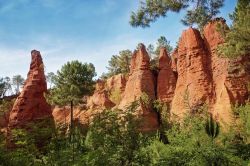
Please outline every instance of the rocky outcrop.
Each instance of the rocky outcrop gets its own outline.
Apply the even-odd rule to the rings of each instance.
[[[141,45],[139,49],[140,50],[135,51],[132,57],[129,76],[126,85],[123,97],[118,107],[118,108],[123,109],[130,105],[133,101],[138,100],[139,100],[142,95],[146,95],[152,100],[156,99],[155,95],[155,91],[154,87],[155,87],[153,74],[151,72],[149,67],[150,59],[144,45]],[[158,124],[157,113],[153,111],[151,107],[151,103],[150,102],[148,106],[146,106],[141,103],[137,111],[137,113],[142,119],[142,130],[147,131],[149,131],[154,130],[158,128]]]
[[[169,56],[168,55],[166,48],[161,48],[160,52],[159,61],[159,71],[157,83],[157,98],[163,102],[168,104],[169,105],[172,101],[174,94],[176,83],[176,78],[174,73],[171,67],[171,60]]]
[[[98,80],[96,84],[96,88],[93,95],[88,98],[87,101],[87,108],[90,109],[100,109],[111,108],[115,106],[115,104],[109,99],[108,92],[105,88],[105,82],[101,80]]]
[[[66,106],[65,107],[61,107],[55,106],[57,107],[53,108],[53,115],[55,122],[58,127],[60,126],[69,127],[71,118],[70,112],[71,113],[70,107]],[[96,113],[98,113],[91,110],[83,110],[79,107],[75,107],[73,110],[73,121],[84,126],[88,126],[91,120],[92,116]]]
[[[139,100],[139,107],[135,113],[142,119],[143,123],[141,130],[146,131],[151,131],[159,128],[158,114],[152,110],[152,101],[158,99],[165,103],[169,106],[172,117],[177,117],[182,119],[185,114],[189,112],[194,113],[205,104],[210,112],[220,121],[230,125],[232,118],[232,111],[231,109],[234,104],[244,104],[249,96],[247,89],[250,77],[249,56],[233,59],[224,58],[217,54],[217,46],[224,42],[223,38],[217,31],[217,24],[219,23],[226,26],[225,21],[221,19],[217,19],[208,23],[204,28],[203,35],[197,30],[193,28],[189,28],[182,33],[178,46],[169,58],[166,49],[161,49],[159,59],[159,73],[154,75],[150,69],[150,59],[143,45],[140,46],[139,50],[135,51],[131,59],[130,72],[127,79],[124,75],[119,74],[110,78],[106,81],[98,81],[96,85],[96,89],[93,96],[88,99],[88,106],[89,110],[82,112],[76,110],[74,114],[75,119],[79,119],[83,123],[87,123],[96,112],[101,111],[106,108],[118,108],[124,110],[133,102]],[[58,108],[52,113],[57,121],[69,121],[69,110],[66,109],[67,115],[61,114],[64,112]],[[115,90],[119,90],[120,96],[119,102],[112,102],[112,94]],[[145,104],[140,98],[146,95],[149,99],[149,103]]]
[[[205,44],[207,48],[209,54],[208,61],[210,62],[209,66],[211,67],[212,82],[213,88],[212,90],[213,94],[210,103],[211,108],[211,112],[215,115],[221,119],[219,120],[226,123],[230,123],[233,117],[232,118],[231,106],[237,104],[244,104],[248,97],[247,82],[247,73],[244,67],[244,63],[246,62],[245,57],[241,57],[234,59],[230,59],[221,57],[217,52],[217,46],[225,41],[217,30],[217,25],[221,23],[221,26],[227,26],[224,19],[217,19],[209,22],[204,28],[204,36]]]
[[[221,19],[217,19],[210,22],[204,27],[203,38],[201,36],[198,30],[191,28],[183,32],[177,49],[173,52],[171,68],[178,73],[178,77],[174,97],[172,103],[171,113],[181,117],[188,111],[196,111],[201,105],[208,105],[208,110],[222,122],[227,124],[231,123],[233,117],[231,107],[236,104],[244,104],[248,97],[248,91],[247,87],[249,76],[248,68],[246,62],[248,61],[246,57],[241,57],[234,59],[230,59],[222,57],[217,53],[217,46],[223,43],[224,39],[217,30],[217,25],[220,24],[226,27],[225,20]]]
[[[208,55],[202,38],[199,31],[193,28],[189,28],[183,32],[178,46],[177,69],[178,77],[176,85],[175,94],[172,103],[171,113],[180,117],[182,117],[187,110],[195,111],[197,109],[203,104],[208,102],[211,95],[211,80],[209,70],[207,64],[208,63],[207,59]]]
[[[123,74],[117,74],[119,75],[115,75],[111,77],[108,80],[107,78],[106,85],[106,89],[109,91],[119,90],[122,94],[124,92],[127,80],[125,75]]]
[[[45,98],[44,95],[47,91],[47,87],[46,80],[44,73],[44,67],[43,63],[42,58],[39,51],[33,50],[31,53],[32,60],[30,65],[30,69],[27,76],[27,80],[26,80],[22,91],[15,101],[12,111],[10,113],[9,122],[8,126],[11,128],[17,127],[21,127],[25,125],[30,122],[33,122],[37,120],[47,118],[51,118],[52,120],[52,115],[51,106],[47,103]]]

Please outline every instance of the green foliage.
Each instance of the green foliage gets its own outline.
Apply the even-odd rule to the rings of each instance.
[[[5,96],[7,91],[10,90],[11,90],[11,86],[10,79],[9,77],[4,77],[6,78],[0,78],[0,98],[4,97]]]
[[[158,100],[154,101],[153,106],[154,110],[161,113],[162,122],[166,124],[162,131],[167,138],[167,143],[162,140],[159,134],[150,135],[145,133],[141,133],[139,129],[141,119],[137,117],[135,112],[140,104],[148,105],[152,102],[145,93],[138,101],[134,102],[124,110],[105,110],[101,113],[97,114],[90,125],[86,136],[83,127],[76,124],[70,135],[63,130],[53,131],[53,135],[48,145],[43,149],[37,148],[35,139],[39,136],[41,140],[46,140],[44,136],[47,132],[40,131],[35,135],[33,131],[39,130],[42,126],[48,122],[44,121],[40,124],[36,123],[32,125],[36,127],[32,132],[25,130],[17,129],[13,131],[13,140],[16,144],[17,148],[10,151],[6,150],[3,142],[4,140],[0,134],[0,165],[16,166],[21,165],[60,165],[64,166],[77,165],[93,165],[97,166],[108,165],[133,165],[137,166],[188,165],[209,165],[247,165],[250,160],[250,147],[248,141],[249,136],[245,135],[249,130],[249,104],[239,107],[235,107],[234,111],[239,121],[238,121],[234,131],[230,131],[230,133],[216,132],[216,122],[203,111],[198,112],[188,113],[182,122],[170,122],[168,107]],[[226,135],[232,135],[227,137],[226,144],[224,139]],[[208,135],[205,128],[209,129]]]
[[[212,141],[213,140],[219,135],[219,123],[214,120],[211,114],[210,116],[207,120],[205,129],[208,136],[211,137]]]
[[[157,41],[156,47],[157,45],[155,52],[156,55],[159,55],[160,53],[160,49],[161,47],[165,47],[166,48],[168,53],[171,53],[173,49],[174,48],[170,45],[170,41],[167,40],[165,36],[160,36],[160,37]]]
[[[110,100],[116,104],[116,105],[119,104],[122,98],[120,89],[115,89],[111,91],[109,96]]]
[[[228,57],[249,56],[250,50],[250,20],[250,1],[248,0],[238,0],[238,2],[234,12],[231,16],[232,21],[233,19],[233,24],[231,28],[228,30],[227,28],[225,31],[225,43],[224,43],[218,47],[218,50],[221,55]]]
[[[106,74],[104,74],[108,77],[122,73],[124,74],[129,73],[129,71],[130,61],[132,56],[132,52],[129,50],[123,50],[119,52],[119,55],[113,55],[109,61],[108,60],[108,65],[107,70],[108,68],[108,73]]]
[[[14,75],[12,79],[12,83],[15,87],[15,91],[17,95],[18,94],[20,90],[20,86],[24,84],[24,78],[20,75],[15,75],[15,77]]]
[[[149,26],[151,22],[155,22],[159,17],[166,17],[168,11],[178,12],[182,10],[182,9],[186,9],[187,11],[186,15],[182,21],[185,25],[191,26],[194,24],[196,24],[201,28],[213,17],[219,13],[219,7],[220,9],[223,5],[224,0],[200,0],[196,1],[190,0],[182,0],[178,1],[168,0],[144,0],[146,1],[141,1],[141,4],[137,12],[132,12],[131,17],[130,23],[133,27],[137,27],[140,26],[144,28],[145,27],[149,27]]]
[[[138,129],[138,124],[141,121],[133,114],[139,104],[134,103],[126,109],[122,115],[117,114],[122,110],[107,110],[100,114],[96,116],[92,125],[91,126],[87,136],[86,143],[91,150],[88,155],[87,162],[88,165],[144,165],[144,160],[146,159],[140,157],[140,148],[147,144],[147,137],[142,135]]]
[[[50,90],[55,83],[56,76],[53,72],[49,72],[48,74],[47,72],[46,79],[47,83],[51,84],[50,85]]]
[[[75,165],[86,165],[85,157],[87,150],[86,146],[85,145],[85,134],[81,131],[81,126],[77,125],[74,125],[77,127],[74,127],[71,133],[71,135],[67,135],[59,129],[57,130],[52,138],[50,143],[48,146],[48,152],[44,158],[46,165],[60,165],[64,166]]]
[[[50,101],[54,104],[62,105],[69,104],[71,100],[72,102],[73,100],[76,104],[80,102],[83,96],[92,92],[94,83],[93,79],[96,75],[95,70],[93,64],[82,63],[76,60],[76,61],[67,62],[66,64],[62,66],[61,70],[57,71],[57,74],[54,81],[55,81],[55,86],[51,91],[51,95],[48,96],[49,100]]]
[[[148,147],[143,148],[150,160],[150,165],[241,165],[245,162],[238,157],[231,151],[227,149],[219,144],[213,142],[205,132],[204,128],[206,124],[206,115],[202,114],[193,115],[189,114],[191,115],[187,115],[182,124],[178,123],[172,123],[171,128],[165,132],[168,139],[169,143],[165,144],[158,139],[154,139]]]
[[[166,48],[168,53],[170,54],[172,52],[173,48],[170,44],[170,41],[167,40],[165,36],[159,36],[161,37],[157,40],[156,47],[155,49],[154,46],[155,45],[150,44],[148,45],[147,50],[150,57],[150,66],[151,70],[156,71],[158,71],[159,61],[160,48],[164,47]]]
[[[8,101],[10,100],[4,100],[4,99],[0,101],[0,116],[2,117],[6,115],[6,117],[7,119],[7,115],[6,114],[11,110],[14,104],[14,101],[15,99]]]
[[[236,119],[236,125],[238,134],[241,138],[244,143],[250,144],[250,103],[245,104],[247,105],[242,106],[238,106],[233,109]]]

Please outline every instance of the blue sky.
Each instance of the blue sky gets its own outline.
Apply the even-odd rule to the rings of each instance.
[[[183,16],[184,12],[178,14],[174,13],[168,13],[168,17],[162,18],[152,24],[150,28],[143,29],[141,28],[134,28],[129,25],[129,21],[130,13],[138,8],[139,0],[0,0],[0,77],[8,76],[12,77],[13,75],[20,74],[25,77],[29,69],[30,57],[30,50],[35,49],[41,51],[46,69],[46,72],[56,72],[65,62],[73,60],[77,60],[94,64],[98,75],[107,71],[106,67],[111,56],[119,53],[120,50],[127,49],[135,50],[137,44],[141,42],[147,45],[151,43],[155,44],[156,40],[163,35],[169,40],[171,45],[175,45],[183,30],[187,28],[181,24],[180,20]],[[228,14],[232,13],[236,4],[236,0],[225,0],[225,4],[219,15],[225,18],[230,25]]]

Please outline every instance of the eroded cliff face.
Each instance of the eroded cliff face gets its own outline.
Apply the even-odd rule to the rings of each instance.
[[[207,59],[208,55],[201,36],[198,30],[190,28],[183,32],[179,42],[177,54],[177,69],[178,77],[175,90],[174,97],[172,103],[171,113],[179,117],[182,117],[186,111],[191,109],[193,112],[197,109],[203,104],[209,101],[209,98],[211,94],[211,78],[207,64]]]
[[[102,109],[111,108],[115,106],[115,104],[109,99],[108,92],[105,88],[105,82],[101,80],[98,80],[96,84],[96,88],[93,95],[87,99],[87,108],[90,109]]]
[[[162,48],[159,57],[159,72],[157,76],[153,74],[150,68],[150,59],[144,45],[134,52],[131,60],[130,71],[128,78],[121,74],[112,77],[105,81],[97,81],[95,93],[87,99],[87,111],[80,108],[75,108],[74,113],[74,119],[79,121],[80,123],[88,125],[94,115],[106,109],[112,109],[116,108],[124,110],[135,100],[139,100],[139,107],[136,112],[137,116],[141,117],[142,121],[141,131],[150,131],[158,129],[159,125],[159,118],[157,113],[152,109],[152,101],[158,99],[167,104],[172,115],[176,116],[180,119],[184,118],[185,113],[194,112],[206,104],[209,112],[213,114],[219,121],[225,124],[232,124],[232,106],[236,104],[244,104],[248,99],[249,95],[247,87],[250,81],[250,61],[249,56],[242,57],[234,59],[223,58],[218,55],[216,50],[218,45],[224,42],[223,37],[216,31],[218,22],[226,26],[225,21],[221,19],[217,19],[208,23],[204,28],[203,35],[197,30],[193,28],[189,28],[182,33],[178,46],[169,58],[166,49]],[[47,90],[42,60],[40,53],[34,50],[32,53],[32,60],[29,73],[22,92],[16,101],[10,114],[9,123],[9,128],[22,125],[33,120],[52,116],[50,105],[47,104],[43,95]],[[62,124],[69,124],[70,116],[70,111],[68,107],[63,108],[55,107],[53,114],[55,121]],[[111,99],[113,94],[117,89],[119,92],[119,100],[115,102]],[[145,105],[140,99],[144,95],[148,96],[150,102]]]
[[[47,91],[47,86],[46,79],[44,73],[44,67],[41,55],[39,51],[33,50],[31,53],[31,58],[32,58],[29,71],[23,89],[20,94],[17,98],[14,104],[13,108],[10,113],[8,126],[11,128],[24,126],[28,123],[41,119],[47,118],[51,118],[52,120],[52,115],[51,106],[47,103],[45,98],[44,95]]]
[[[249,60],[248,56],[232,59],[224,58],[217,54],[217,46],[224,42],[223,38],[217,30],[217,24],[222,24],[226,26],[225,21],[221,19],[217,19],[208,23],[204,28],[203,35],[196,29],[190,27],[182,33],[178,46],[174,51],[170,57],[165,49],[161,48],[159,58],[159,71],[158,75],[154,75],[150,69],[150,59],[144,45],[134,52],[131,60],[130,71],[128,78],[121,74],[109,78],[106,82],[98,83],[94,95],[88,99],[89,106],[92,110],[89,115],[98,110],[106,108],[118,108],[124,110],[135,100],[140,100],[140,97],[146,94],[149,98],[150,103],[147,107],[142,101],[136,112],[143,120],[143,125],[141,129],[145,131],[152,131],[159,127],[158,115],[152,108],[152,101],[157,99],[167,104],[173,118],[183,119],[186,113],[194,113],[205,105],[208,112],[212,113],[222,124],[231,124],[233,119],[232,106],[236,104],[244,104],[249,97],[247,86],[249,82]],[[119,88],[121,99],[116,105],[110,101],[110,93]]]
[[[232,106],[236,104],[244,104],[248,97],[248,91],[247,87],[249,75],[246,65],[246,57],[242,57],[235,59],[224,58],[217,54],[217,46],[224,42],[223,38],[217,30],[217,25],[220,24],[226,26],[224,19],[217,19],[210,22],[204,27],[204,37],[202,38],[198,30],[191,28],[183,32],[178,47],[177,51],[174,52],[173,56],[172,69],[177,71],[178,77],[174,97],[172,103],[171,113],[181,117],[188,111],[194,111],[203,105],[207,105],[209,111],[221,122],[225,124],[230,124],[232,121]]]

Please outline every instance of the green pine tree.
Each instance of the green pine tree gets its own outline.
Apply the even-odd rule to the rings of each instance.
[[[250,1],[248,0],[238,0],[237,6],[236,7],[234,13],[230,16],[233,21],[233,24],[231,28],[226,32],[225,37],[225,43],[218,47],[218,52],[227,57],[248,56],[249,56],[250,50]]]
[[[192,26],[193,24],[197,24],[200,29],[210,20],[219,13],[219,8],[223,7],[224,0],[196,0],[198,1],[190,0],[180,0],[176,1],[172,0],[146,0],[141,2],[140,8],[136,12],[132,12],[131,17],[130,24],[134,27],[139,27],[137,26],[145,27],[149,27],[149,26],[151,22],[155,22],[160,16],[165,17],[167,16],[167,12],[171,11],[174,12],[178,12],[184,9],[187,11],[186,15],[182,21],[185,25]]]

